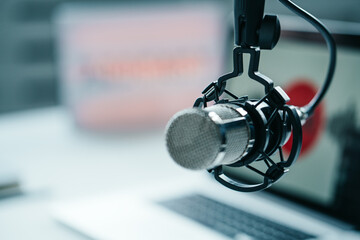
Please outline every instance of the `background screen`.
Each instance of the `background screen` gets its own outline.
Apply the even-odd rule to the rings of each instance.
[[[360,76],[360,46],[350,45],[346,38],[356,40],[358,36],[335,35],[338,42],[338,63],[334,80],[326,98],[316,111],[314,115],[303,128],[303,147],[299,158],[290,171],[278,182],[271,187],[272,190],[282,194],[311,204],[323,208],[328,212],[340,215],[348,220],[359,223],[359,217],[360,210],[358,206],[359,194],[357,190],[360,185],[358,174],[360,170],[358,161],[360,154],[360,128],[359,124],[360,114],[360,82],[358,76]],[[260,62],[260,71],[274,80],[275,85],[280,85],[287,92],[291,99],[290,104],[301,106],[309,102],[322,84],[327,70],[328,54],[325,44],[316,40],[320,37],[310,31],[294,31],[290,32],[285,29],[277,47],[272,51],[262,53],[262,58]],[[264,93],[261,85],[256,83],[245,76],[232,80],[231,85],[232,91],[258,99],[262,97]],[[225,170],[231,175],[249,181],[259,181],[247,168],[229,168]],[[285,153],[289,152],[290,146],[285,145],[283,149]]]

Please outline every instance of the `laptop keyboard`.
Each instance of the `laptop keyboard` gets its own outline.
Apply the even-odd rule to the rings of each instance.
[[[257,216],[201,195],[196,194],[176,199],[168,200],[160,202],[160,205],[181,215],[185,216],[222,234],[234,239],[244,239],[240,236],[247,236],[251,239],[266,240],[292,240],[315,239],[315,236],[288,227]]]

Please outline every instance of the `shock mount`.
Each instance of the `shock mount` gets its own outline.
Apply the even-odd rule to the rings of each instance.
[[[219,166],[209,170],[208,171],[214,174],[216,180],[227,187],[237,191],[250,192],[266,189],[282,177],[287,172],[289,167],[293,164],[299,155],[302,143],[302,136],[301,113],[298,107],[285,104],[290,100],[286,93],[279,87],[274,87],[274,82],[268,77],[259,72],[260,54],[261,50],[272,50],[276,45],[280,36],[280,23],[277,16],[269,15],[264,15],[265,0],[234,0],[234,19],[235,47],[233,51],[233,71],[221,77],[216,81],[207,86],[202,93],[204,95],[195,101],[194,107],[206,107],[209,102],[216,104],[225,103],[237,104],[248,112],[256,123],[257,127],[257,139],[253,148],[250,153],[239,161],[228,167],[245,167],[256,174],[262,176],[262,182],[254,184],[243,183],[239,179],[231,177],[224,172],[223,166]],[[248,73],[249,77],[264,86],[265,96],[259,100],[249,100],[247,96],[239,97],[229,91],[226,87],[227,81],[243,74],[243,54],[250,54],[250,59]],[[292,148],[286,160],[285,158],[282,149],[288,138],[291,132],[293,136]],[[272,137],[271,133],[274,128],[280,133],[281,137],[273,143],[269,143]],[[262,161],[266,167],[265,171],[255,167],[251,164]],[[221,98],[225,92],[232,100]],[[276,151],[279,159],[275,160],[272,157]]]

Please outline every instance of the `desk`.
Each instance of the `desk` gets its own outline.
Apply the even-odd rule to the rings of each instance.
[[[172,162],[166,152],[162,129],[144,133],[125,133],[114,136],[94,134],[77,129],[65,109],[61,108],[49,108],[0,116],[0,167],[5,162],[10,163],[17,171],[21,181],[24,194],[19,196],[0,200],[0,240],[7,240],[43,239],[60,240],[84,240],[88,238],[62,225],[52,217],[52,205],[56,202],[70,201],[74,199],[110,194],[114,192],[124,192],[140,187],[154,186],[158,183],[175,178],[185,178],[204,173],[184,170]],[[276,199],[281,205],[290,204]],[[299,208],[299,212],[307,213],[305,209]],[[294,205],[288,206],[293,210],[298,208]],[[356,237],[350,239],[360,239]]]
[[[5,115],[0,117],[0,166],[5,162],[9,163],[16,169],[21,181],[24,195],[0,200],[0,240],[43,239],[62,240],[89,239],[66,228],[52,219],[50,209],[53,202],[69,200],[76,198],[129,189],[133,187],[180,176],[184,174],[193,174],[176,166],[167,155],[162,131],[158,130],[145,133],[126,133],[116,136],[106,136],[78,130],[74,125],[65,109],[61,108],[49,108]]]

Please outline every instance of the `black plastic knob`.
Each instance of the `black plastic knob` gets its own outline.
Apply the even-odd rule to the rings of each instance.
[[[279,41],[281,29],[279,20],[277,16],[273,15],[265,15],[265,16],[262,22],[259,32],[259,46],[261,49],[265,49],[270,50],[274,48],[278,42]]]

